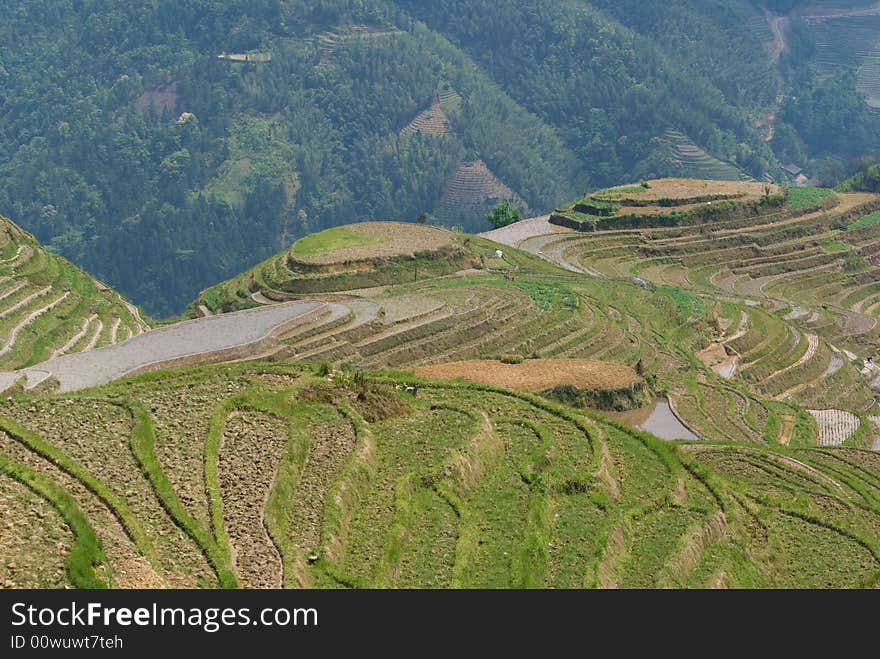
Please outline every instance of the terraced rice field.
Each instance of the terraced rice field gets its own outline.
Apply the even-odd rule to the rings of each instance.
[[[499,202],[506,200],[523,210],[524,214],[528,214],[528,206],[522,198],[495,175],[484,161],[479,160],[471,162],[462,162],[447,184],[446,188],[433,213],[442,224],[460,224],[466,219],[465,228],[481,230],[487,224],[483,219],[488,211]]]
[[[439,100],[435,100],[429,108],[421,112],[408,124],[401,131],[401,135],[406,136],[416,134],[439,136],[447,135],[453,132],[453,128],[448,117],[442,107]]]
[[[839,446],[855,434],[861,424],[860,419],[852,413],[841,410],[808,410],[815,419],[819,427],[819,446]]]
[[[15,372],[0,372],[0,390],[5,390],[17,384],[23,377],[25,388],[30,389],[50,381],[62,392],[82,390],[133,374],[175,365],[233,360],[277,349],[277,336],[325,317],[330,311],[325,304],[318,302],[289,302],[283,304],[183,322],[139,336],[122,344],[108,346],[97,351],[65,355]]]
[[[741,438],[788,440],[789,418],[797,418],[797,432],[810,443],[818,440],[819,427],[802,409],[839,409],[858,415],[876,409],[875,378],[862,369],[862,358],[873,355],[878,336],[877,319],[880,303],[875,255],[880,234],[874,221],[880,199],[868,194],[823,195],[813,202],[767,209],[760,216],[724,217],[701,222],[697,227],[651,227],[551,234],[538,219],[525,222],[519,231],[509,227],[497,237],[519,247],[553,261],[570,272],[588,273],[607,282],[624,282],[671,294],[681,308],[709,307],[702,317],[709,331],[694,347],[694,353],[722,345],[726,357],[705,362],[713,372],[700,375],[683,397],[683,416],[709,435],[725,432],[712,420],[712,411],[733,417],[727,434],[742,426]],[[725,390],[714,378],[729,379],[741,397],[760,400],[771,420],[769,430],[748,413],[732,392],[707,395],[707,387]],[[622,186],[620,195],[634,194],[638,186]],[[801,407],[796,413],[777,406],[773,402]],[[719,395],[728,402],[711,402]],[[835,250],[824,248],[833,241]]]
[[[421,112],[408,124],[401,131],[401,135],[405,136],[417,134],[436,136],[444,136],[453,133],[454,129],[450,120],[449,114],[458,112],[462,100],[460,95],[452,89],[446,89],[438,92],[431,105],[425,110]]]
[[[555,258],[555,242],[532,246],[545,228],[558,229],[540,218],[525,222],[526,230],[487,233],[509,243],[519,240],[543,258],[472,236],[467,238],[467,249],[478,256],[502,247],[505,272],[491,271],[486,258],[484,267],[385,286],[345,291],[333,296],[314,296],[331,302],[332,312],[282,337],[273,357],[370,369],[420,367],[474,359],[496,359],[509,355],[527,359],[542,358],[601,360],[644,372],[659,391],[680,392],[676,410],[703,437],[728,437],[754,442],[782,439],[797,444],[815,444],[818,430],[804,421],[810,416],[790,408],[788,402],[769,406],[772,397],[738,378],[725,388],[707,378],[693,356],[709,343],[711,323],[726,317],[731,326],[724,340],[736,350],[742,336],[756,339],[751,313],[764,324],[774,317],[761,309],[743,314],[743,306],[730,301],[717,306],[683,289],[681,275],[676,275],[677,285],[654,289],[633,284],[629,278],[583,277],[583,269],[553,267],[544,259]],[[278,297],[278,287],[263,288],[275,275],[271,263],[213,289],[227,297],[214,308],[256,305],[248,280],[258,285],[263,303]],[[552,240],[572,245],[563,252],[576,261],[587,237],[577,232],[550,233]],[[618,245],[617,237],[631,235],[614,231],[601,244]],[[797,428],[785,426],[784,419],[803,419]],[[802,357],[809,343],[805,340],[803,353],[793,352],[792,364]],[[789,382],[781,377],[775,384],[783,390]],[[639,241],[627,238],[628,249]]]
[[[134,308],[119,295],[63,259],[44,250],[33,238],[5,218],[0,217],[0,369],[10,370],[69,353],[82,352],[117,343],[148,330],[149,326]]]
[[[508,364],[492,360],[481,360],[450,362],[418,368],[415,372],[422,377],[445,380],[458,378],[520,390],[536,392],[545,391],[557,386],[569,385],[586,389],[620,389],[632,386],[642,380],[633,369],[618,364],[586,360],[562,359],[535,359],[516,364]]]
[[[880,224],[868,220],[880,207],[872,195],[838,195],[804,207],[778,206],[754,216],[716,217],[696,225],[580,232],[559,229],[542,217],[483,237],[457,235],[421,260],[394,250],[383,263],[414,275],[378,283],[343,265],[355,250],[389,249],[354,230],[320,235],[299,245],[299,256],[349,287],[300,295],[283,288],[293,273],[289,251],[204,293],[194,307],[215,314],[152,332],[120,346],[101,348],[96,336],[125,334],[126,320],[89,311],[50,352],[94,348],[51,360],[93,378],[72,387],[61,370],[54,374],[64,389],[101,385],[77,392],[52,392],[47,369],[34,368],[35,390],[12,389],[0,412],[0,512],[11,533],[0,533],[0,584],[11,586],[226,587],[876,587],[880,578],[880,468],[876,369],[867,360],[877,344],[880,295],[874,266]],[[629,386],[635,382],[664,403],[689,432],[667,442],[594,411],[601,401],[537,395],[554,385]],[[0,283],[0,302],[12,317],[52,300],[49,281],[28,289],[11,278]],[[118,366],[132,348],[175,344],[190,347],[111,372],[101,370],[103,356]],[[30,262],[39,250],[8,247],[1,264]],[[118,380],[134,369],[180,362],[187,366]],[[223,360],[268,359],[211,366],[188,364],[211,355]],[[845,248],[824,250],[831,239]]]
[[[404,376],[363,376],[345,369],[322,376],[300,366],[253,362],[152,374],[106,386],[83,396],[18,396],[7,402],[0,418],[0,510],[11,533],[0,534],[0,582],[8,586],[309,587],[771,587],[875,585],[880,574],[877,537],[880,466],[866,451],[777,450],[725,444],[669,444],[615,422],[524,394],[482,385],[430,381]],[[409,384],[419,385],[415,396],[402,389]]]
[[[630,373],[637,368],[654,378],[655,386],[672,391],[692,390],[678,400],[677,411],[705,437],[732,437],[752,442],[778,438],[782,418],[791,413],[787,403],[767,408],[769,397],[738,378],[725,388],[706,378],[691,360],[708,338],[708,323],[721,311],[730,316],[727,345],[746,351],[773,316],[759,309],[744,315],[734,303],[718,311],[698,297],[670,287],[659,292],[646,290],[628,282],[591,278],[560,271],[553,278],[518,274],[512,282],[495,275],[457,275],[375,292],[366,291],[360,300],[338,298],[337,306],[351,309],[282,338],[276,357],[372,369],[422,367],[448,369],[450,362],[518,356],[527,359],[522,368],[534,364],[534,357],[609,361]],[[816,428],[802,425],[794,441],[807,444],[816,442]],[[807,352],[809,339],[805,338],[802,352],[790,338],[788,345],[794,364]],[[473,371],[487,371],[492,362],[476,362]],[[773,382],[782,390],[789,381],[781,378]],[[748,358],[753,360],[762,353],[753,351]]]
[[[275,256],[234,278],[203,291],[191,307],[191,317],[204,316],[206,312],[230,311],[298,298],[304,295],[347,291],[366,288],[377,289],[433,278],[477,267],[483,267],[489,245],[478,245],[469,236],[426,225],[397,222],[364,222],[322,231],[299,240],[290,249]]]
[[[748,176],[734,165],[717,159],[691,141],[687,136],[677,131],[669,129],[660,139],[667,151],[669,161],[677,175],[687,178],[718,180],[749,180]]]
[[[867,95],[867,103],[873,107],[880,107],[880,51],[880,14],[875,11],[857,15],[810,15],[807,19],[808,24],[815,36],[817,54],[816,59],[820,71],[831,74],[843,70],[853,70],[857,72],[857,82],[859,89]]]
[[[334,54],[340,49],[354,43],[368,43],[375,41],[393,39],[403,34],[400,30],[392,28],[385,28],[361,24],[353,24],[342,30],[332,30],[321,33],[315,39],[321,53],[321,66],[332,66]]]

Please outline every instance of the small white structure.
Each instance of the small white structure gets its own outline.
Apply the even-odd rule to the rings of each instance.
[[[499,249],[495,250],[495,258],[499,258],[497,259],[503,258],[503,251]]]

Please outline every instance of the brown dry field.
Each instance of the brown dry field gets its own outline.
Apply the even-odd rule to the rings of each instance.
[[[379,237],[382,242],[361,246],[344,247],[325,252],[301,256],[292,255],[295,260],[314,265],[328,265],[382,258],[410,256],[417,252],[436,251],[454,243],[455,235],[450,231],[427,225],[402,222],[388,222],[372,221],[343,226],[346,230],[372,238]]]
[[[537,359],[524,361],[520,364],[507,364],[494,360],[476,360],[452,362],[420,367],[414,370],[417,376],[442,380],[460,378],[477,382],[533,392],[545,391],[559,385],[572,385],[578,388],[596,390],[624,388],[636,383],[641,379],[632,368],[621,364],[591,360],[571,359]]]
[[[692,179],[678,179],[671,178],[648,181],[650,188],[644,189],[637,192],[624,192],[622,197],[647,201],[658,200],[663,198],[678,199],[684,199],[708,195],[728,195],[732,196],[746,194],[739,199],[758,199],[763,195],[766,184],[758,182],[722,181],[712,181]],[[608,188],[607,192],[629,188],[636,188],[638,183]],[[778,185],[770,184],[771,193],[781,193]]]
[[[728,361],[730,357],[725,350],[723,344],[719,343],[711,343],[708,347],[697,353],[697,357],[707,366],[711,368],[716,365]]]

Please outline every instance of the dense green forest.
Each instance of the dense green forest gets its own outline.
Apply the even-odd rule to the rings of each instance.
[[[423,213],[473,232],[489,227],[484,212],[504,196],[534,212],[544,212],[583,191],[623,181],[679,173],[680,164],[662,135],[672,130],[745,176],[777,175],[783,162],[815,163],[815,173],[841,179],[852,173],[854,159],[875,153],[879,119],[859,94],[853,72],[819,72],[812,63],[816,46],[812,23],[791,19],[788,48],[777,68],[768,55],[765,3],[751,1],[521,0],[297,0],[159,0],[131,5],[103,0],[0,0],[0,209],[50,246],[160,316],[179,312],[198,291],[261,260],[303,234],[359,219],[414,219]],[[783,96],[772,142],[756,123]],[[431,106],[424,131],[404,129]]]

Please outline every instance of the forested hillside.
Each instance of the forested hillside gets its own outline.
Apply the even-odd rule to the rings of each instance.
[[[131,5],[99,0],[0,2],[0,209],[48,245],[160,316],[177,312],[203,288],[261,261],[306,233],[361,219],[413,219],[427,211],[436,223],[482,231],[485,208],[505,197],[535,213],[547,212],[578,193],[624,180],[678,174],[739,177],[776,175],[784,162],[821,163],[821,171],[849,175],[849,160],[873,152],[878,118],[860,95],[871,75],[815,66],[817,20],[791,18],[779,66],[772,56],[773,35],[763,3],[747,0],[720,2],[550,1],[288,0],[159,0]],[[759,121],[780,104],[773,134]]]

